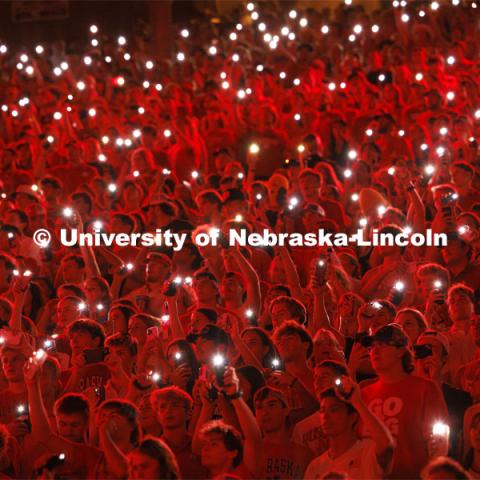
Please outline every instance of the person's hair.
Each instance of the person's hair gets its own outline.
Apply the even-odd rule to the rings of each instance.
[[[269,386],[264,386],[257,391],[254,396],[253,401],[254,404],[260,403],[264,401],[269,397],[273,397],[281,402],[284,408],[288,408],[288,402],[283,391],[277,388]]]
[[[74,261],[77,265],[78,268],[85,268],[85,263],[81,255],[73,254],[71,254],[64,257],[62,263],[66,263],[68,261]]]
[[[199,271],[195,272],[193,279],[195,280],[199,280],[205,278],[209,279],[217,285],[218,285],[218,281],[214,274],[212,274],[209,270],[205,269],[200,269]]]
[[[86,422],[89,420],[91,411],[90,408],[90,404],[87,398],[83,394],[71,393],[67,393],[61,397],[55,402],[54,409],[55,415],[64,414],[64,415],[81,414]]]
[[[170,386],[154,390],[151,394],[151,403],[154,407],[158,402],[162,400],[169,401],[177,401],[182,402],[184,407],[187,412],[190,412],[193,406],[193,400],[191,396],[186,392],[182,389],[176,386]]]
[[[275,334],[275,339],[278,341],[282,336],[290,334],[297,334],[300,338],[302,342],[308,344],[307,352],[306,353],[308,358],[312,355],[313,349],[313,342],[312,338],[310,334],[304,326],[299,324],[293,320],[288,320],[280,326],[277,330]]]
[[[457,294],[461,294],[466,295],[473,303],[474,299],[474,290],[470,287],[462,283],[456,283],[449,288],[447,297],[447,301],[450,302],[451,296]]]
[[[106,302],[110,302],[111,300],[111,296],[110,287],[107,281],[102,277],[94,276],[96,277],[90,277],[85,281],[92,281],[98,286],[102,293],[102,299]]]
[[[336,393],[334,389],[333,388],[329,388],[324,390],[320,393],[320,400],[327,398],[334,398],[345,405],[347,409],[349,414],[358,414],[357,410],[348,402],[343,401]]]
[[[105,333],[102,325],[97,322],[93,320],[87,319],[78,319],[71,324],[68,331],[69,335],[72,333],[81,332],[85,332],[89,334],[93,339],[98,338],[100,339],[99,345],[100,347],[104,345],[105,337]]]
[[[343,376],[347,376],[349,375],[347,365],[336,360],[332,360],[328,359],[329,360],[324,360],[317,364],[316,368],[327,368],[333,371],[334,375],[337,377]]]
[[[401,359],[403,369],[405,373],[410,374],[415,370],[414,359],[414,358],[410,349],[405,347],[405,351]]]
[[[129,334],[125,334],[120,332],[113,334],[106,338],[105,342],[105,346],[108,347],[114,346],[121,347],[126,347],[131,355],[133,356],[137,355],[138,351],[138,345],[135,339],[132,338]]]
[[[145,436],[135,450],[134,450],[156,461],[159,467],[159,478],[166,480],[175,480],[180,479],[180,470],[175,456],[167,444],[160,439],[150,436]]]
[[[247,402],[250,408],[253,410],[253,399],[257,391],[262,388],[266,386],[266,380],[264,374],[257,367],[250,365],[246,365],[236,369],[237,375],[243,376],[247,380],[250,385],[251,389],[251,397]]]
[[[133,428],[130,438],[130,442],[133,446],[137,446],[141,437],[141,429],[139,421],[140,414],[137,408],[134,404],[127,400],[121,399],[115,399],[111,400],[106,400],[100,405],[99,410],[113,410],[130,422]]]
[[[90,213],[92,209],[93,205],[92,197],[86,192],[79,192],[72,195],[72,200],[83,200],[88,206],[88,213]]]
[[[322,178],[322,174],[319,172],[313,169],[309,168],[304,168],[301,172],[299,176],[299,179],[306,178],[304,177],[310,176],[316,178],[319,182]]]
[[[197,202],[201,199],[209,203],[214,204],[220,209],[222,205],[222,199],[218,192],[214,190],[206,190],[197,195],[196,200]]]
[[[112,220],[114,219],[118,219],[121,223],[128,226],[129,228],[129,233],[133,232],[135,229],[136,223],[135,219],[131,216],[127,214],[119,213],[117,213],[112,216]]]
[[[59,288],[62,288],[69,291],[73,294],[73,296],[77,297],[83,300],[85,299],[85,294],[82,289],[82,288],[74,284],[66,283],[60,285],[57,290],[57,292]]]
[[[424,332],[428,327],[428,325],[424,315],[418,310],[414,308],[406,307],[398,311],[395,318],[394,323],[398,323],[397,320],[401,313],[402,314],[407,314],[405,313],[411,314],[414,318],[418,327],[420,334]]]
[[[461,169],[466,172],[473,176],[474,176],[475,172],[474,168],[473,167],[470,163],[463,161],[456,161],[451,164],[452,169],[454,167]]]
[[[195,312],[203,315],[208,319],[208,323],[212,324],[216,324],[218,319],[218,314],[214,309],[202,307],[196,309]]]
[[[437,473],[449,475],[446,478],[458,480],[470,480],[470,476],[463,468],[459,463],[452,459],[444,456],[440,456],[433,459],[424,467],[420,474],[422,479],[426,480],[433,474]]]
[[[19,209],[13,209],[9,211],[10,214],[14,214],[18,216],[21,222],[28,225],[28,217],[26,213],[23,210]]]
[[[240,433],[232,426],[223,422],[222,420],[212,420],[204,425],[201,429],[201,433],[202,437],[213,434],[220,435],[222,438],[226,450],[231,451],[236,451],[238,452],[232,463],[235,468],[239,466],[243,457],[243,441]]]
[[[417,278],[421,278],[422,276],[429,275],[434,275],[438,276],[440,280],[442,280],[448,284],[449,284],[450,280],[450,274],[448,270],[444,267],[436,263],[431,262],[418,266],[416,274]]]
[[[130,317],[129,322],[138,319],[141,321],[146,328],[157,327],[160,325],[159,319],[151,315],[142,313],[137,313],[139,314],[135,314]]]
[[[15,259],[9,255],[5,253],[0,253],[0,261],[4,261],[5,267],[9,272],[9,279],[6,280],[11,280],[13,273],[14,270],[18,268],[17,263]]]
[[[306,323],[307,312],[305,306],[299,301],[292,297],[282,296],[277,297],[270,302],[269,308],[270,314],[274,306],[278,304],[282,304],[287,307],[291,315],[292,319],[297,318],[300,324]]]

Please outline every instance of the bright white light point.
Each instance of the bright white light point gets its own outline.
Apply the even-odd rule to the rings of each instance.
[[[88,111],[89,116],[91,117],[95,117],[96,115],[96,109],[94,108],[90,108]]]
[[[424,10],[420,10],[419,13],[419,17],[423,18],[426,14]]]
[[[124,143],[125,143],[125,146],[130,147],[131,147],[133,142],[132,141],[131,139],[127,138]]]
[[[297,17],[297,12],[295,10],[291,10],[289,13],[289,18],[294,19]]]
[[[308,20],[305,18],[301,18],[303,19],[300,19],[299,23],[300,27],[304,28],[305,27],[308,25]]]
[[[82,91],[84,90],[86,86],[84,82],[82,81],[77,82],[77,86],[76,84],[78,90]]]
[[[411,227],[407,226],[403,229],[403,233],[407,234],[405,235],[409,235],[413,232],[412,231]]]
[[[54,141],[54,137],[52,135],[48,135],[50,136],[47,136],[47,142],[49,143],[53,143]]]
[[[345,5],[350,5],[352,4],[352,0],[344,0]]]
[[[301,120],[301,115],[298,113],[297,112],[294,116],[294,120],[297,121]]]
[[[361,227],[365,227],[367,224],[367,219],[365,218],[361,218],[359,221],[359,223]]]
[[[321,28],[321,33],[326,34],[329,32],[329,27],[327,25],[323,25]]]
[[[253,314],[253,310],[249,309],[247,309],[246,312],[245,311],[247,317],[252,317],[254,313]]]
[[[417,73],[415,76],[415,80],[418,81],[424,80],[423,79],[423,74],[421,73]]]
[[[181,52],[179,52],[176,57],[177,61],[183,62],[185,59],[185,54]]]
[[[394,0],[392,3],[392,5],[394,8],[398,8],[400,4],[398,0]]]
[[[346,169],[345,171],[344,169],[344,177],[346,178],[350,178],[352,175],[352,171],[350,169]]]
[[[162,174],[166,175],[170,175],[171,173],[171,171],[169,169],[165,168],[163,169],[162,170]]]
[[[262,195],[259,193],[257,193],[255,198],[257,199],[255,200],[260,200],[262,199]]]
[[[445,148],[443,147],[437,147],[436,152],[439,156],[443,156],[445,153]]]
[[[199,172],[197,171],[192,171],[191,176],[193,179],[197,179],[199,176]]]
[[[117,190],[117,186],[114,184],[112,183],[108,185],[108,190],[113,193],[114,192]]]
[[[99,230],[103,227],[103,223],[100,221],[98,220],[93,223],[94,230],[95,229]]]
[[[129,61],[131,59],[131,55],[127,52],[126,52],[123,57],[125,61]]]
[[[243,25],[241,23],[237,23],[239,24],[236,24],[236,29],[237,31],[241,31],[243,29]]]
[[[336,88],[336,84],[334,82],[330,82],[328,85],[328,89],[331,91],[334,91]]]
[[[262,72],[264,69],[263,65],[257,65],[256,67],[256,71],[258,72]]]
[[[369,130],[368,128],[365,132],[366,135],[370,137],[371,136],[373,135],[373,130],[369,128]]]
[[[474,115],[477,120],[480,119],[480,109],[477,109],[474,114]]]
[[[381,205],[377,208],[377,212],[379,216],[383,216],[384,215],[386,211],[386,207],[382,205]]]
[[[404,282],[401,281],[397,281],[394,286],[395,290],[399,291],[403,291],[405,287],[405,286]]]
[[[270,33],[266,33],[263,37],[264,41],[267,43],[271,42],[272,40],[272,35]]]
[[[439,7],[440,6],[438,2],[437,1],[433,1],[430,6],[431,9],[433,10],[437,10]]]
[[[63,215],[68,218],[72,216],[73,214],[73,210],[71,209],[73,208],[67,207],[63,209]]]
[[[107,63],[111,63],[112,59],[110,56],[106,56],[105,58],[105,62]]]
[[[138,109],[138,113],[141,115],[143,115],[145,112],[145,108],[143,107],[139,107]]]
[[[355,202],[357,202],[359,199],[359,195],[357,193],[353,193],[351,196],[351,200]]]
[[[234,221],[237,222],[242,222],[243,220],[243,216],[239,214],[237,214],[236,216],[235,214]]]
[[[225,357],[219,354],[215,354],[213,358],[213,364],[215,367],[219,367],[224,365],[225,363]]]
[[[62,118],[62,114],[59,112],[55,112],[53,116],[54,119],[57,120],[61,120]]]
[[[150,86],[150,82],[146,80],[142,83],[143,88],[148,89]]]
[[[33,75],[34,71],[34,68],[30,65],[26,67],[26,73],[29,75]]]
[[[448,56],[446,61],[447,61],[448,66],[449,65],[453,65],[454,64],[456,60],[454,56]]]
[[[423,152],[424,151],[428,150],[428,145],[424,143],[422,144],[421,144],[420,148]]]
[[[446,96],[447,100],[452,101],[455,97],[455,93],[451,91],[449,91]]]
[[[159,92],[162,91],[163,87],[162,84],[158,83],[155,86],[155,90]]]
[[[86,66],[87,65],[91,65],[92,63],[92,58],[89,56],[85,56],[83,60]]]
[[[101,140],[103,144],[108,144],[109,142],[109,137],[105,135],[103,136],[102,136]]]
[[[348,39],[350,42],[354,42],[356,40],[356,36],[354,34],[350,34],[352,35],[349,35]]]
[[[252,11],[251,18],[251,19],[255,21],[258,20],[259,16],[258,12],[254,11],[253,13]]]
[[[279,76],[281,79],[285,79],[286,77],[286,73],[284,72],[280,72]]]
[[[353,30],[355,34],[360,34],[362,31],[362,26],[359,24],[358,24],[354,26]]]
[[[463,225],[458,228],[458,233],[462,235],[464,235],[466,233],[467,229],[465,225]]]
[[[387,171],[388,174],[392,176],[395,174],[395,167],[390,167]]]
[[[425,166],[424,171],[427,175],[432,175],[435,171],[435,166],[431,164],[429,164]]]
[[[407,23],[410,19],[409,15],[405,13],[403,14],[402,14],[401,18],[402,22]]]
[[[89,31],[90,29],[90,33],[95,34],[98,32],[98,27],[95,25],[91,25]]]
[[[438,422],[433,425],[432,432],[432,434],[436,436],[441,436],[446,437],[450,434],[450,430],[449,426],[441,422]]]
[[[378,33],[380,28],[379,27],[379,26],[375,24],[375,26],[374,24],[371,28],[372,33]]]
[[[301,82],[300,83],[300,79],[296,78],[295,78],[293,82],[293,83],[295,86],[299,86]]]
[[[292,41],[295,40],[296,36],[294,32],[290,32],[288,35],[288,39]]]
[[[171,130],[167,129],[165,129],[163,133],[166,138],[167,138],[171,137],[172,133]]]
[[[126,44],[126,38],[123,36],[118,37],[118,41],[117,39],[118,44],[122,46]]]
[[[403,137],[405,135],[405,131],[402,129],[398,131],[398,135],[401,137]]]
[[[38,44],[35,48],[35,52],[40,55],[41,54],[45,51],[44,50],[43,46],[39,45]]]
[[[154,65],[153,61],[149,60],[145,63],[146,70],[147,69],[149,70],[153,69]]]
[[[155,372],[151,374],[151,377],[154,382],[156,382],[160,380],[160,378],[161,378],[159,373],[157,372]]]
[[[16,66],[16,67],[18,70],[22,70],[23,68],[23,64],[20,62],[18,62]]]
[[[350,150],[348,153],[348,158],[351,160],[355,160],[357,157],[357,152],[354,150]]]
[[[341,82],[340,84],[340,88],[343,89],[347,88],[346,87],[346,83],[345,82]]]
[[[229,39],[232,41],[238,40],[237,39],[237,34],[235,32],[231,32],[229,35]]]
[[[289,33],[289,28],[286,26],[285,26],[281,28],[281,33],[283,36],[287,36]]]
[[[69,66],[67,62],[61,62],[60,67],[61,69],[65,71],[68,70]]]
[[[101,153],[103,154],[99,154],[98,159],[101,162],[106,162],[107,160],[107,156],[106,158],[105,154]]]
[[[233,54],[232,57],[232,61],[234,62],[238,62],[239,60],[239,55],[237,54]]]
[[[224,81],[223,83],[222,81],[221,87],[222,85],[222,89],[226,90],[227,89],[231,86],[230,85],[228,81]]]
[[[97,39],[93,39],[91,40],[91,44],[93,47],[97,47],[99,44],[98,40]]]
[[[244,90],[242,89],[237,92],[237,96],[240,100],[241,99],[245,98],[246,94]]]
[[[3,105],[2,104],[1,109],[3,112],[7,112],[8,111],[8,107],[7,105]]]
[[[139,129],[135,129],[133,132],[133,136],[134,138],[138,138],[141,137],[141,130]]]
[[[0,45],[0,53],[4,54],[6,53],[8,49],[6,45]]]
[[[266,24],[263,22],[261,22],[258,26],[258,30],[262,32],[264,32],[266,29]]]
[[[472,2],[471,7],[475,9],[477,8],[477,6],[476,2]]]
[[[22,54],[20,57],[20,61],[24,63],[26,63],[28,60],[28,56],[26,54]]]
[[[293,197],[289,200],[289,204],[295,207],[296,206],[299,204],[299,201],[297,197]]]
[[[440,134],[443,135],[447,135],[448,133],[448,128],[446,127],[441,127],[439,131]]]
[[[237,175],[238,180],[239,179],[243,179],[244,178],[244,174],[241,172],[240,171]]]
[[[18,111],[16,110],[12,110],[11,114],[13,118],[14,117],[17,117],[18,115]]]
[[[209,47],[208,51],[210,55],[216,55],[217,51],[217,48],[214,46],[210,46],[212,47]]]
[[[116,141],[116,145],[118,146],[122,146],[124,144],[124,140],[121,138],[117,138]]]
[[[302,144],[301,144],[297,146],[297,150],[299,153],[303,153],[305,150],[305,146]]]
[[[254,4],[250,2],[246,5],[248,6],[246,7],[248,11],[253,11],[255,8]]]
[[[379,74],[378,79],[380,82],[384,82],[386,78],[384,74]]]
[[[189,31],[186,29],[182,29],[180,33],[183,38],[188,38],[189,36]]]

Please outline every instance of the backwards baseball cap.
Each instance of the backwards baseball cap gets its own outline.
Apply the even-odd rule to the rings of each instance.
[[[361,342],[364,347],[371,347],[373,343],[377,342],[397,347],[405,347],[409,345],[409,339],[400,324],[392,323],[381,327],[376,330],[373,335],[369,335],[363,338],[362,342]]]
[[[449,353],[450,348],[450,344],[448,338],[442,333],[438,331],[431,329],[426,329],[418,338],[417,343],[421,345],[422,341],[434,340],[441,344],[447,354]]]
[[[230,338],[228,334],[221,328],[213,324],[208,324],[197,334],[189,334],[187,338],[188,342],[194,343],[200,338],[213,341],[217,344],[221,344],[228,345],[230,342]]]

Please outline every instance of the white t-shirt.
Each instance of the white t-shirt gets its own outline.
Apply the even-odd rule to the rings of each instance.
[[[306,446],[317,456],[323,454],[328,448],[328,441],[325,436],[324,436],[320,426],[320,413],[317,411],[308,417],[297,423],[294,428],[292,436],[293,441],[302,445]]]
[[[304,478],[306,480],[320,479],[326,474],[333,471],[347,473],[352,480],[361,479],[382,479],[385,475],[385,473],[378,463],[375,450],[375,444],[372,439],[366,439],[358,440],[350,449],[340,456],[335,459],[331,458],[328,451],[323,454],[312,461],[307,468]]]

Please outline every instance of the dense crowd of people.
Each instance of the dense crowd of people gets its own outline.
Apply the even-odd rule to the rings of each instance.
[[[479,16],[475,1],[384,2],[375,9],[350,1],[302,10],[280,2],[245,3],[224,17],[206,15],[178,28],[170,61],[147,52],[151,33],[146,27],[111,39],[102,33],[101,19],[86,32],[84,45],[0,45],[0,478],[193,479],[197,478],[336,479],[480,478],[480,213],[478,141],[480,135]],[[199,246],[193,234],[213,229],[255,232],[345,232],[424,233],[427,229],[447,234],[448,244],[441,248],[407,245],[321,247],[285,246]],[[168,231],[190,235],[183,247],[61,245],[61,228],[122,234]],[[34,238],[40,228],[50,241]]]

